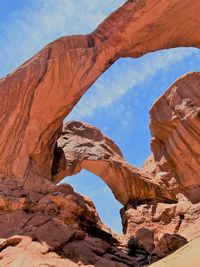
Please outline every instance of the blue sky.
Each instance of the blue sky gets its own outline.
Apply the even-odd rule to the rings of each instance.
[[[122,59],[113,64],[112,67],[103,74],[83,97],[66,120],[76,119],[90,123],[98,127],[118,144],[128,162],[140,167],[150,153],[149,113],[148,112],[153,103],[167,88],[173,81],[183,74],[190,71],[199,71],[200,54],[198,50],[193,48],[178,48],[149,54],[137,59]],[[111,12],[126,1],[118,0],[101,1],[97,0],[40,0],[7,0],[0,3],[0,75],[1,77],[13,70],[20,64],[39,50],[47,43],[61,36],[66,35],[90,32]],[[94,202],[102,220],[116,231],[121,231],[121,223],[119,213],[121,206],[115,199],[110,190],[100,178],[88,172],[84,171],[77,175],[66,178],[65,181],[73,185],[76,191],[89,196]]]

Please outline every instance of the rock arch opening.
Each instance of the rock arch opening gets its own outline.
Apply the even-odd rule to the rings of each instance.
[[[89,197],[94,203],[98,213],[103,223],[107,225],[114,231],[120,233],[122,232],[122,226],[121,219],[119,211],[123,206],[115,199],[113,194],[110,189],[103,181],[100,177],[95,175],[88,171],[82,169],[81,173],[77,174],[73,176],[69,176],[63,179],[60,183],[66,183],[71,184],[75,191],[81,194]]]
[[[140,74],[141,69],[150,68],[145,72],[149,73],[149,77],[145,76],[147,81],[145,83],[145,79],[134,84],[132,86],[128,85],[128,89],[132,89],[130,91],[125,89],[124,96],[125,102],[128,98],[130,107],[126,104],[125,108],[132,109],[132,116],[139,116],[141,114],[145,116],[155,100],[164,92],[166,88],[174,82],[180,76],[189,71],[195,71],[199,70],[198,61],[197,59],[200,57],[198,50],[192,48],[188,49],[178,48],[179,49],[164,50],[160,52],[154,52],[153,54],[149,54],[141,58],[136,60],[136,63],[131,63],[133,60],[129,61],[119,62],[110,68],[105,74],[101,76],[100,81],[98,81],[94,84],[92,90],[87,93],[83,98],[75,111],[70,114],[67,119],[77,118],[76,117],[80,118],[79,107],[82,112],[84,105],[88,106],[92,99],[95,101],[98,99],[94,99],[94,95],[97,94],[97,98],[102,99],[102,96],[106,97],[105,90],[101,96],[100,89],[104,86],[108,91],[107,86],[114,93],[112,82],[113,81],[117,80],[115,84],[118,83],[118,69],[121,65],[123,71],[122,75],[127,71],[130,76],[130,67],[133,71],[133,74],[137,63],[138,69],[137,74]],[[133,152],[136,144],[136,152],[137,150],[137,146],[140,140],[149,145],[150,136],[144,137],[140,134],[134,136],[136,137],[131,136],[132,139],[129,139],[130,145],[126,143],[126,147],[132,147]],[[111,102],[111,107],[105,107],[101,108],[101,115],[105,119],[110,116],[106,112],[113,110],[117,111],[117,106],[122,99],[116,100],[117,104],[114,109]],[[146,115],[146,119],[142,121],[142,125],[139,126],[136,120],[137,132],[141,132],[142,127],[142,131],[146,132],[144,121],[149,128],[149,121]],[[85,113],[81,118],[84,120],[92,117],[91,113],[86,109]],[[95,119],[91,118],[91,122],[98,118],[98,107],[95,102],[94,115]],[[152,172],[151,167],[148,163],[145,167],[145,171]],[[91,171],[97,175],[100,175],[100,172],[96,174],[94,168],[90,166],[88,170]],[[147,158],[144,152],[142,160],[140,154],[140,162],[143,162]],[[149,87],[151,87],[153,94],[147,99],[149,92]],[[104,125],[105,129],[109,136],[110,129]],[[131,94],[134,88],[138,91],[135,95]],[[124,69],[124,64],[128,64],[128,71]],[[124,81],[121,81],[121,85],[125,83],[127,79],[126,74]],[[142,109],[140,111],[139,107],[144,101],[146,105],[142,105]],[[119,94],[119,98],[123,98],[122,92],[118,92]],[[122,148],[123,146],[123,142],[118,142]],[[139,141],[131,142],[134,138]],[[114,123],[119,125],[119,121],[115,121]],[[94,148],[94,144],[90,144],[89,146]],[[116,68],[117,70],[113,72],[112,68]],[[111,82],[108,81],[109,74]],[[127,154],[126,149],[122,150]],[[101,169],[100,164],[97,168]],[[131,157],[129,157],[129,161],[131,162]],[[166,80],[166,76],[170,78]],[[99,86],[95,84],[99,82]],[[137,151],[135,155],[139,155]],[[100,90],[97,93],[96,89]],[[112,97],[117,98],[118,96],[114,96]],[[135,165],[134,159],[132,162]],[[103,210],[106,214],[106,209]],[[125,94],[129,95],[127,98]],[[95,113],[97,110],[97,117]],[[162,61],[161,64],[158,60]],[[124,118],[122,115],[122,121]],[[112,131],[110,135],[113,135]],[[139,164],[141,168],[141,163]],[[141,145],[140,148],[142,150]],[[94,200],[98,202],[98,200]]]
[[[63,127],[62,133],[57,142],[57,150],[62,151],[61,155],[52,162],[57,168],[52,179],[54,182],[58,182],[66,176],[75,174],[81,171],[81,169],[85,169],[101,177],[104,181],[111,189],[116,199],[124,205],[135,200],[142,201],[149,199],[154,199],[163,202],[172,202],[176,200],[175,196],[153,181],[151,176],[127,163],[118,147],[111,139],[104,135],[102,133],[99,129],[91,125],[77,121],[67,122]]]
[[[152,129],[154,136],[153,152],[160,168],[153,174],[148,174],[128,164],[111,140],[100,133],[98,129],[92,128],[93,137],[102,139],[95,140],[95,146],[101,151],[99,159],[90,140],[74,146],[73,138],[69,138],[70,133],[81,140],[85,139],[84,131],[92,126],[77,122],[68,123],[62,131],[63,120],[99,76],[120,58],[129,57],[136,58],[153,51],[177,47],[200,47],[199,26],[200,1],[169,1],[145,0],[143,1],[128,1],[120,8],[112,14],[91,34],[63,37],[51,43],[13,72],[0,80],[0,113],[1,117],[0,168],[1,191],[3,198],[0,233],[7,240],[2,244],[4,249],[12,244],[21,243],[22,238],[16,237],[9,239],[12,234],[29,235],[25,242],[33,246],[41,257],[41,251],[51,257],[50,251],[56,252],[58,261],[63,262],[60,257],[70,258],[69,249],[75,247],[79,241],[90,255],[94,262],[89,262],[86,258],[86,264],[95,264],[99,261],[105,266],[109,266],[113,259],[132,267],[134,261],[119,251],[111,233],[107,233],[98,226],[99,219],[95,211],[94,205],[76,193],[68,186],[55,185],[69,173],[76,173],[83,168],[99,175],[108,185],[117,199],[125,206],[122,215],[126,233],[135,234],[141,225],[149,230],[151,246],[146,251],[144,264],[155,245],[161,232],[171,232],[174,239],[174,233],[186,233],[188,220],[199,226],[199,218],[194,217],[194,210],[199,212],[199,175],[195,173],[199,166],[199,73],[190,73],[176,81],[159,101],[155,105],[155,120]],[[110,246],[103,241],[103,246],[94,253],[93,244],[103,231]],[[187,190],[197,197],[193,202],[182,194]],[[55,146],[59,137],[57,148],[62,147],[63,154],[55,153]],[[91,225],[93,229],[89,238],[86,234]],[[162,155],[167,151],[168,161],[163,160]],[[182,166],[188,170],[184,173],[179,170]],[[165,172],[173,166],[173,172]],[[45,241],[48,247],[39,244]],[[186,175],[193,178],[188,182]],[[6,260],[5,253],[0,260]],[[172,235],[163,237],[169,239]],[[162,112],[166,106],[166,113]],[[141,260],[141,254],[137,257]],[[105,256],[102,263],[102,255]],[[33,242],[32,237],[37,241]],[[52,158],[56,154],[57,158]]]

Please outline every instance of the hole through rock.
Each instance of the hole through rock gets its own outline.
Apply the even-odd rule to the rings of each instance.
[[[127,161],[137,167],[142,167],[143,162],[151,154],[150,147],[149,114],[149,110],[156,99],[180,76],[190,71],[200,71],[198,63],[200,59],[200,53],[198,49],[190,48],[178,48],[174,49],[164,50],[148,54],[138,59],[121,59],[114,63],[94,84],[82,98],[65,120],[67,121],[74,120],[78,120],[86,122],[97,127],[118,145]],[[92,199],[103,222],[109,226],[115,231],[122,232],[121,217],[120,219],[119,211],[122,206],[114,197],[111,191],[105,183],[98,177],[84,170],[75,176],[67,177],[61,181],[66,182],[72,185],[77,192],[88,196]]]

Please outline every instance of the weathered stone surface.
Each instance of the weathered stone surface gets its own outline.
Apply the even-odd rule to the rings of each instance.
[[[60,184],[54,188],[51,192],[44,194],[39,194],[39,198],[35,198],[29,192],[25,193],[26,205],[20,205],[24,203],[20,197],[13,197],[11,203],[6,196],[1,195],[2,202],[8,203],[4,208],[0,210],[0,252],[0,266],[45,266],[45,264],[51,266],[85,266],[85,264],[95,264],[95,266],[111,266],[115,267],[140,266],[136,257],[129,257],[127,254],[127,246],[128,238],[112,232],[109,228],[102,223],[91,200],[74,192],[71,186],[66,184]],[[72,260],[73,261],[64,260],[63,258]]]
[[[47,266],[66,267],[74,267],[79,266],[71,261],[67,259],[63,259],[57,254],[53,252],[50,252],[49,247],[36,241],[32,241],[31,237],[14,236],[3,241],[3,246],[1,246],[2,251],[0,253],[0,267],[8,267],[12,266],[19,267],[34,267],[39,266],[43,267]]]
[[[36,238],[38,240],[42,242],[45,241],[51,248],[55,250],[55,249],[63,246],[71,240],[72,240],[75,235],[76,231],[73,227],[65,225],[56,220],[52,220],[38,227],[34,230],[33,229],[33,234]]]
[[[159,235],[161,233],[167,233],[165,232],[173,233],[180,223],[180,219],[178,215],[175,216],[176,208],[176,204],[168,204],[158,203],[154,201],[149,202],[142,204],[135,205],[131,204],[126,205],[121,211],[122,220],[124,233],[131,235],[135,235],[136,231],[142,227],[144,227],[153,231],[155,236]]]
[[[162,258],[170,254],[178,249],[188,243],[187,241],[188,240],[183,237],[177,234],[164,234],[162,238],[160,239],[156,245],[156,247],[153,252],[155,254],[159,257]]]
[[[161,1],[155,0],[141,0],[139,1],[127,1],[124,5],[111,15],[91,34],[63,37],[49,44],[37,54],[23,64],[15,71],[0,80],[0,101],[1,105],[0,114],[1,121],[0,144],[0,173],[24,183],[24,187],[31,190],[35,189],[47,191],[52,189],[52,184],[47,181],[51,179],[51,170],[55,145],[61,129],[64,117],[69,113],[77,102],[95,80],[115,61],[121,57],[139,57],[149,52],[167,48],[182,46],[200,46],[199,27],[199,19],[200,4],[198,0],[194,0],[192,4],[190,0],[183,1],[177,0],[171,1],[165,0]],[[37,186],[34,182],[37,178]]]
[[[122,211],[122,216],[125,233],[134,235],[137,229],[142,226],[154,231],[155,239],[159,238],[159,235],[163,233],[179,234],[191,240],[199,235],[198,227],[199,223],[200,197],[199,163],[200,125],[199,118],[200,104],[199,99],[200,73],[189,73],[176,81],[154,104],[150,112],[151,119],[150,126],[152,137],[151,142],[152,154],[144,164],[143,170],[150,175],[154,177],[154,181],[166,188],[172,190],[176,196],[179,203],[173,204],[158,203],[154,201],[143,204],[134,203],[127,205]]]
[[[160,182],[177,193],[182,192],[194,203],[200,201],[200,160],[200,116],[200,94],[199,90],[200,84],[200,73],[189,73],[176,81],[154,104],[150,112],[151,119],[150,126],[152,136],[151,145],[157,167],[166,174],[160,177]]]
[[[140,228],[136,231],[135,236],[138,240],[141,247],[143,247],[147,252],[151,252],[153,251],[155,246],[154,243],[154,235],[153,231],[147,228],[143,227]]]
[[[196,238],[198,239],[195,239],[178,250],[172,254],[161,260],[149,266],[154,267],[178,267],[176,266],[187,267],[189,266],[194,267],[199,267],[200,257],[200,252],[199,254],[200,248],[200,238]]]
[[[184,196],[180,194],[178,197],[178,203],[176,204],[159,203],[155,201],[148,202],[144,204],[128,204],[121,210],[121,214],[124,233],[129,235],[135,235],[137,230],[144,227],[154,232],[154,241],[157,242],[160,237],[163,233],[168,233],[173,234],[177,233],[184,237],[189,241],[196,237],[200,236],[199,226],[200,220],[200,203],[193,204]]]
[[[175,196],[154,182],[151,176],[134,167],[126,162],[119,148],[115,145],[113,141],[106,136],[102,134],[100,130],[93,126],[88,124],[76,121],[65,123],[62,134],[58,140],[58,144],[55,153],[56,157],[54,159],[52,172],[54,181],[59,182],[62,177],[72,175],[77,173],[84,169],[88,170],[101,177],[111,189],[115,197],[124,205],[128,202],[149,200],[154,199],[164,202],[176,201]]]
[[[200,47],[199,23],[200,4],[199,0],[172,0],[141,0],[137,1],[128,1],[119,9],[111,15],[91,34],[63,37],[49,44],[15,71],[0,80],[0,234],[3,239],[0,240],[0,266],[47,266],[78,266],[90,263],[96,266],[143,266],[152,260],[147,250],[151,251],[159,239],[161,233],[181,233],[192,238],[200,233],[194,230],[199,223],[199,128],[199,73],[190,74],[178,80],[155,104],[151,112],[152,151],[155,157],[145,165],[147,172],[139,170],[126,163],[119,149],[111,141],[96,130],[96,135],[84,136],[83,131],[79,131],[83,136],[78,135],[81,146],[68,137],[69,132],[62,134],[63,120],[95,80],[113,63],[121,57],[139,57],[149,52],[172,47],[185,46]],[[136,248],[132,257],[127,256],[127,248],[120,239],[128,241],[129,235],[122,237],[112,233],[101,222],[93,204],[89,199],[74,192],[70,186],[56,186],[55,182],[62,179],[67,174],[77,173],[83,167],[100,176],[112,190],[116,198],[126,206],[122,212],[124,231],[131,235],[135,234],[143,245],[149,245],[147,249]],[[177,194],[178,204],[160,203],[165,201],[174,200],[171,190]],[[151,234],[146,241],[139,229],[143,226]],[[91,137],[95,138],[95,147],[91,146]],[[190,255],[192,249],[189,245],[185,247]],[[74,263],[60,257],[70,257]],[[81,252],[76,254],[76,247]],[[103,144],[98,138],[103,138]],[[64,154],[59,154],[63,148]]]
[[[103,267],[105,266],[118,267],[122,267],[134,265],[137,266],[138,264],[137,259],[132,257],[127,256],[125,253],[121,252],[121,256],[118,250],[110,250],[110,245],[100,239],[96,238],[85,238],[85,240],[79,241],[74,241],[64,246],[63,250],[64,256],[74,261],[76,261],[76,259],[80,259],[81,262],[85,264],[91,264],[95,266]]]

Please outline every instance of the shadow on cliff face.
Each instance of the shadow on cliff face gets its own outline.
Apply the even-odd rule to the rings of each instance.
[[[187,239],[177,234],[169,234],[167,233],[163,235],[161,239],[157,242],[153,239],[153,236],[150,230],[141,227],[139,232],[137,232],[135,236],[130,237],[127,244],[128,250],[128,254],[129,256],[133,256],[137,258],[139,263],[141,263],[143,267],[144,266],[151,264],[157,261],[162,258],[167,256],[180,248],[188,243]]]
[[[80,261],[84,264],[92,264],[101,263],[102,266],[111,266],[117,262],[127,264],[127,266],[135,266],[138,260],[134,257],[129,257],[126,252],[126,243],[120,235],[114,233],[102,223],[96,211],[94,204],[89,198],[76,193],[70,185],[65,184],[61,184],[57,186],[50,192],[44,194],[37,192],[26,192],[20,189],[19,185],[8,179],[0,182],[4,191],[4,195],[0,196],[0,205],[1,209],[0,220],[1,225],[0,232],[1,239],[0,242],[0,257],[4,257],[8,249],[12,253],[16,253],[15,248],[24,258],[30,258],[33,252],[35,257],[39,257],[40,261],[47,259],[52,255],[51,252],[56,252],[55,259],[67,258],[77,263]],[[9,254],[6,254],[8,258],[13,256]],[[16,189],[13,192],[11,185]],[[58,263],[53,266],[60,266]],[[19,190],[16,190],[18,185]],[[5,195],[6,191],[8,196]]]

